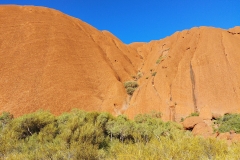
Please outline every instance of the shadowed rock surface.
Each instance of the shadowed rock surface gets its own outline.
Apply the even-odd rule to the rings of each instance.
[[[42,109],[48,110],[55,114],[59,114],[75,108],[83,109],[89,111],[107,111],[116,115],[124,113],[133,118],[136,114],[157,111],[163,113],[163,119],[177,121],[193,112],[200,112],[206,105],[208,113],[216,115],[234,112],[239,112],[240,106],[240,26],[227,30],[208,27],[200,27],[182,31],[160,40],[147,43],[135,43],[128,45],[123,44],[120,40],[107,31],[100,31],[80,20],[66,15],[58,11],[41,7],[0,6],[0,112],[9,111],[16,116]],[[123,83],[132,79],[139,74],[137,81],[139,86],[131,97],[127,95]]]

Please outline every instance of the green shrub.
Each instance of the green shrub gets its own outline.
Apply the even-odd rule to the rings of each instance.
[[[4,128],[13,118],[13,115],[8,112],[3,112],[0,116],[0,130]]]
[[[240,159],[240,143],[235,143],[228,146],[225,141],[214,139],[210,139],[194,136],[188,131],[183,130],[182,126],[173,122],[165,122],[159,118],[160,114],[156,112],[152,112],[151,114],[137,115],[134,120],[130,120],[126,116],[122,115],[115,117],[107,113],[89,112],[74,110],[68,113],[65,113],[57,117],[48,112],[40,111],[12,119],[11,114],[4,114],[4,116],[0,116],[0,121],[11,118],[6,124],[4,128],[0,130],[0,159],[174,159],[178,160],[183,159],[187,160],[198,159]],[[228,124],[238,129],[239,116],[237,113],[232,115],[227,115],[217,120],[222,125]],[[22,135],[27,134],[27,136]]]
[[[27,114],[13,120],[10,122],[8,127],[10,127],[12,132],[6,133],[13,138],[20,139],[24,139],[35,134],[39,134],[40,131],[46,131],[49,137],[49,130],[44,130],[44,128],[53,123],[55,118],[54,117],[51,113],[43,111],[39,111],[31,114]],[[6,130],[10,128],[6,128]]]
[[[124,83],[124,87],[127,88],[129,87],[136,88],[138,87],[138,83],[135,81],[128,81]]]
[[[217,119],[216,123],[220,125],[219,126],[218,131],[221,132],[228,132],[232,130],[233,130],[237,133],[240,133],[240,114],[227,114],[222,117],[218,119]]]
[[[127,94],[132,95],[136,89],[136,88],[129,87],[126,89],[127,93]]]
[[[135,81],[128,81],[124,83],[124,87],[126,88],[127,94],[132,95],[138,86],[139,86],[137,82]]]

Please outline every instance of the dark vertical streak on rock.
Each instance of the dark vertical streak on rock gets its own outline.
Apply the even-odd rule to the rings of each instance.
[[[194,112],[200,112],[198,110],[196,97],[195,92],[195,76],[192,66],[191,61],[190,64],[190,75],[192,86],[192,96],[194,104]]]
[[[172,101],[172,84],[170,84],[170,101]]]

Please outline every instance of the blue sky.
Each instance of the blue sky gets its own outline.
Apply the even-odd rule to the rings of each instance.
[[[111,32],[126,44],[133,42],[148,42],[152,40],[156,40],[161,39],[174,33],[182,30],[200,26],[210,26],[227,29],[236,26],[240,26],[240,0],[147,0],[81,0],[0,0],[0,4],[9,4],[30,5],[43,6],[59,10],[67,14],[80,19],[100,30],[107,30]]]

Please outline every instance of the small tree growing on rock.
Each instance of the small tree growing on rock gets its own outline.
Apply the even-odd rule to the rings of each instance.
[[[126,81],[124,84],[124,86],[127,92],[127,94],[132,95],[138,86],[139,86],[137,82],[135,81]]]

